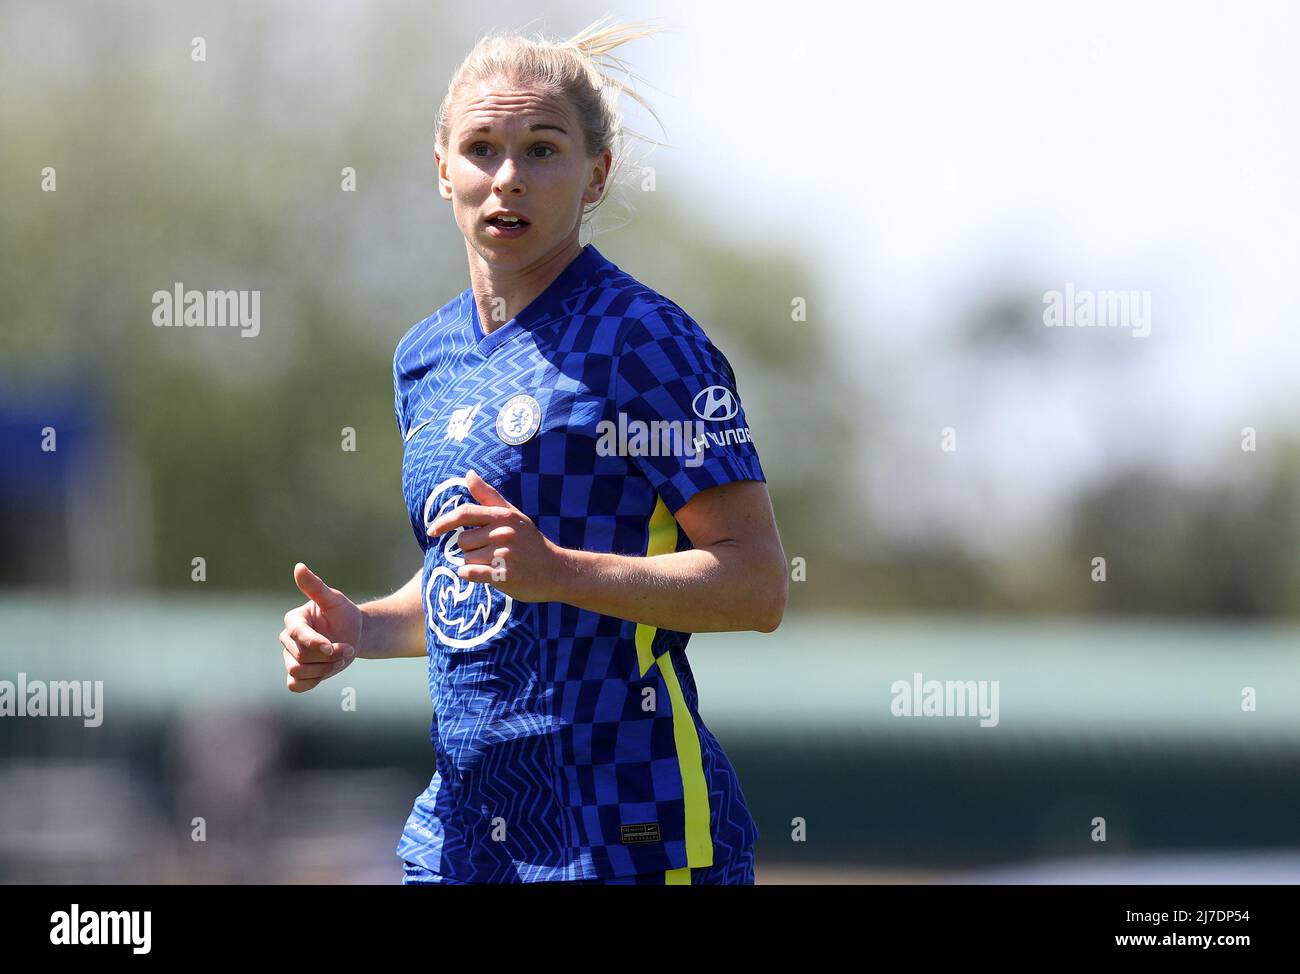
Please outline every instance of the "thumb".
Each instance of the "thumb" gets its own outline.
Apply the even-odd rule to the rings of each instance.
[[[472,497],[478,502],[487,506],[493,506],[514,509],[513,505],[475,471],[471,470],[467,472],[466,480],[467,485]]]
[[[330,587],[304,564],[300,562],[295,565],[294,572],[294,579],[301,592],[323,609],[329,609],[343,601],[343,596]]]

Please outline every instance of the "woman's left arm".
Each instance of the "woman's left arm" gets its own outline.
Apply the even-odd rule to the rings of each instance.
[[[554,601],[651,626],[684,632],[755,631],[772,632],[779,626],[787,603],[789,581],[786,562],[765,483],[752,480],[729,482],[697,492],[674,516],[695,548],[645,557],[567,549],[553,544],[520,512],[472,471],[466,478],[477,504],[463,505],[435,520],[428,531],[433,537],[459,526],[465,528],[458,541],[466,561],[457,574],[470,581],[487,583],[524,602]]]

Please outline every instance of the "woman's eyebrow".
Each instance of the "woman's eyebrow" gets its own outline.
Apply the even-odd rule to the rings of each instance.
[[[556,130],[567,136],[568,134],[564,128],[558,125],[547,123],[535,123],[529,126],[529,131],[533,132],[541,130]],[[472,133],[487,133],[492,131],[492,126],[487,123],[477,128],[469,131]]]

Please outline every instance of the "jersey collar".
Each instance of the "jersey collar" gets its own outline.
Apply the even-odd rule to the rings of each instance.
[[[483,334],[472,287],[465,292],[469,306],[471,333],[480,351],[486,355],[522,330],[528,330],[551,319],[565,300],[582,287],[606,261],[594,245],[588,244],[526,308],[513,318],[488,334]]]

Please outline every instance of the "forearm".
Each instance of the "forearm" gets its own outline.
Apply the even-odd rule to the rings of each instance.
[[[358,654],[361,658],[380,659],[426,656],[425,622],[421,589],[423,574],[422,568],[400,589],[388,596],[359,605],[364,618]]]
[[[713,546],[645,557],[562,549],[561,601],[592,611],[644,624],[683,632],[756,631],[771,632],[779,625],[788,594],[784,555],[773,552],[756,553],[728,541]]]

